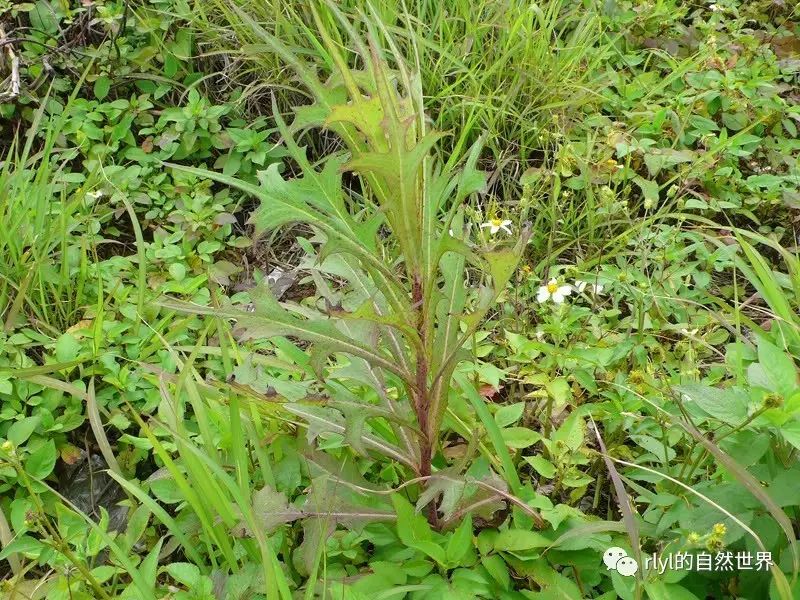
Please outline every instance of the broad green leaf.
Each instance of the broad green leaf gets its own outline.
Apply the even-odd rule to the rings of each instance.
[[[572,390],[566,379],[562,377],[558,377],[547,382],[545,385],[546,390],[554,402],[556,407],[560,408],[567,405],[572,400]]]
[[[785,398],[789,398],[792,393],[798,388],[798,374],[796,366],[790,357],[784,352],[766,340],[761,339],[758,343],[758,350],[759,362],[766,373],[772,384],[772,389]]]
[[[749,394],[738,388],[721,389],[701,384],[684,384],[674,388],[682,394],[705,413],[731,426],[737,426],[748,417]]]
[[[105,76],[100,76],[94,83],[93,92],[97,100],[101,101],[105,99],[108,94],[111,86],[111,81],[109,77]]]
[[[25,462],[25,469],[28,474],[37,479],[42,479],[48,476],[54,468],[57,457],[57,453],[54,440],[50,439],[45,443],[40,446],[37,450],[28,456]]]
[[[63,333],[58,339],[55,346],[55,351],[56,357],[59,362],[68,362],[76,359],[80,352],[81,345],[73,335],[69,333]]]
[[[423,516],[416,512],[414,508],[405,498],[398,494],[392,494],[392,500],[397,517],[397,532],[402,542],[407,546],[418,550],[429,556],[441,565],[445,566],[447,562],[445,550],[433,541],[433,534],[427,521]]]
[[[582,417],[578,411],[573,411],[553,434],[551,438],[552,442],[562,442],[569,449],[574,452],[578,451],[582,446],[584,442],[585,424]]]
[[[525,457],[525,461],[529,463],[542,477],[551,478],[556,474],[556,468],[550,461],[539,455],[531,457]]]
[[[512,566],[519,567],[521,571],[532,578],[541,589],[541,591],[531,596],[537,600],[583,600],[583,595],[574,581],[554,569],[543,559],[528,562],[523,569],[516,561],[512,561]]]
[[[453,252],[443,254],[439,264],[444,277],[444,283],[439,300],[436,305],[437,327],[435,335],[434,346],[437,350],[434,363],[434,369],[438,368],[442,360],[456,350],[455,346],[460,334],[460,316],[464,310],[466,299],[466,291],[464,285],[464,273],[465,261],[464,256]]]
[[[779,429],[781,436],[790,444],[799,450],[800,450],[800,421],[794,420],[793,421],[789,421],[781,425]]]
[[[15,422],[10,426],[6,435],[7,439],[12,442],[15,446],[20,446],[29,438],[39,424],[41,420],[39,416],[29,416]]]
[[[165,568],[166,572],[175,580],[187,587],[191,589],[198,584],[201,577],[200,571],[198,567],[190,563],[180,562],[169,563]]]
[[[645,582],[644,587],[650,600],[698,600],[697,596],[679,584],[671,584],[656,580]]]
[[[449,540],[446,549],[446,556],[449,563],[454,566],[458,566],[473,548],[473,540],[472,542],[473,530],[472,515],[468,513],[461,523],[456,529]]]
[[[517,250],[513,248],[505,248],[488,252],[483,255],[488,264],[495,295],[499,295],[503,291],[511,276],[515,271],[519,261],[520,256]]]
[[[494,416],[499,427],[506,427],[515,423],[522,417],[525,409],[525,402],[517,402],[517,403],[505,405],[498,409]]]
[[[500,432],[505,445],[513,449],[520,449],[529,447],[541,440],[541,434],[525,427],[507,427],[501,429]]]
[[[155,543],[150,551],[142,561],[140,567],[143,579],[151,588],[155,589],[158,571],[158,560],[164,539],[163,536]]]
[[[552,544],[552,540],[537,532],[517,529],[507,529],[499,533],[494,542],[494,550],[499,551],[518,552],[548,547]]]
[[[491,555],[481,557],[481,563],[491,576],[504,591],[510,589],[511,583],[511,578],[506,563],[500,555],[496,554],[491,554]]]
[[[13,554],[23,554],[30,555],[36,558],[45,547],[43,543],[36,539],[27,535],[23,535],[17,537],[0,551],[0,560],[3,560]]]

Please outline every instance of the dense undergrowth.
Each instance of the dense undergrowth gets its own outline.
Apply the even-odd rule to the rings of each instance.
[[[772,1],[440,1],[109,0],[0,2],[0,388],[0,598],[271,599],[302,598],[777,599],[800,598],[800,462],[800,256],[800,137],[800,15],[791,3]],[[603,564],[608,548],[622,548],[639,566],[631,577]],[[649,556],[683,560],[663,568]]]

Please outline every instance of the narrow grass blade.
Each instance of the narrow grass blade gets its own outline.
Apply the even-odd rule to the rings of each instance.
[[[599,429],[590,414],[591,421],[595,434],[596,438],[609,474],[613,484],[618,504],[632,547],[637,563],[642,564],[641,555],[640,536],[637,522],[622,479],[613,464],[600,434]],[[641,574],[637,574],[636,587],[636,597],[641,598],[641,585],[640,587]]]

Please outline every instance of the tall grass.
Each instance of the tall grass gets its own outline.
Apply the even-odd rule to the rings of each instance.
[[[77,312],[84,300],[90,260],[90,242],[84,234],[86,224],[92,212],[91,197],[81,193],[68,195],[64,167],[72,157],[69,152],[55,147],[61,125],[58,121],[44,123],[42,107],[24,136],[14,139],[0,166],[0,318],[6,331],[25,322],[49,334],[59,334],[73,323]]]
[[[596,8],[585,8],[567,0],[548,0],[539,3],[455,0],[444,2],[433,0],[375,2],[374,8],[398,44],[401,53],[417,63],[426,106],[437,130],[455,134],[443,146],[443,152],[455,161],[484,133],[494,166],[519,176],[521,164],[539,157],[547,139],[541,132],[552,128],[553,114],[575,111],[598,100],[604,71],[598,68],[609,55],[612,43],[604,34]],[[244,75],[252,83],[247,93],[255,97],[265,89],[280,95],[296,89],[283,64],[263,46],[264,34],[273,35],[306,59],[317,63],[323,73],[333,72],[333,60],[312,27],[310,3],[299,0],[265,0],[257,3],[244,0],[195,1],[198,28],[202,31],[206,52],[221,52],[235,59],[234,66],[223,72],[227,76]],[[362,12],[369,4],[361,0],[343,0],[337,5],[363,26]],[[321,11],[327,27],[337,32],[336,20],[322,6]]]

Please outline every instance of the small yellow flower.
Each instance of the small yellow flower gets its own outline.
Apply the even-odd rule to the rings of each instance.
[[[706,548],[711,552],[718,552],[722,550],[725,546],[722,540],[714,537],[710,537],[706,544]]]

